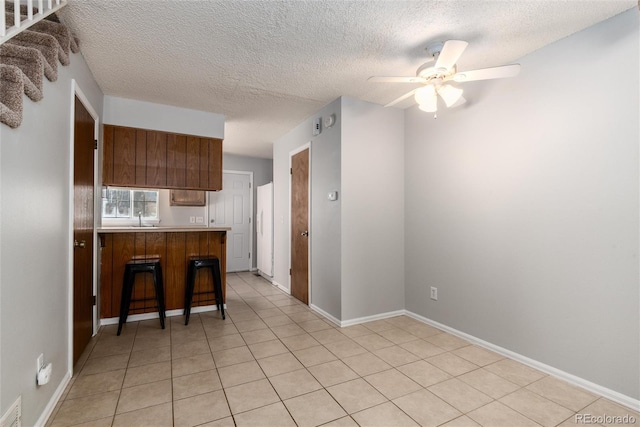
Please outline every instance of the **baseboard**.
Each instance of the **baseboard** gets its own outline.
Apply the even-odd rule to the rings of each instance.
[[[67,387],[71,379],[71,372],[68,370],[46,406],[41,415],[34,425],[37,427],[44,427],[59,401]]]
[[[375,315],[368,316],[346,320],[340,322],[340,326],[343,327],[351,326],[367,322],[389,318],[399,316],[404,314],[407,312],[404,310],[398,310],[396,311],[388,312]]]
[[[595,394],[603,397],[636,411],[640,411],[640,400],[631,397],[602,386],[551,366],[483,340],[412,312],[405,310],[403,314],[432,326],[477,345],[550,375]]]
[[[289,295],[290,295],[290,290],[285,287],[274,280],[273,279],[272,284],[277,287],[282,291]]]
[[[159,316],[157,312],[152,312],[150,313],[146,313],[130,315],[126,318],[128,322],[145,320],[158,319]],[[217,311],[217,306],[213,305],[208,305],[206,306],[200,306],[192,307],[191,312],[192,314],[213,311]],[[111,318],[104,318],[100,319],[100,325],[111,325],[119,323],[119,317],[113,317]],[[174,310],[167,310],[165,313],[166,317],[182,316],[184,313],[184,309],[176,309]],[[226,303],[224,307],[226,310]]]
[[[329,320],[333,323],[339,326],[341,326],[341,321],[327,312],[312,304],[309,304],[309,308],[318,313]]]

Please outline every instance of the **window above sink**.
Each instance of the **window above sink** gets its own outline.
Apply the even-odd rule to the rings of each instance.
[[[101,215],[103,226],[148,226],[160,223],[159,210],[159,190],[155,189],[124,188],[114,187],[106,187],[103,191]]]

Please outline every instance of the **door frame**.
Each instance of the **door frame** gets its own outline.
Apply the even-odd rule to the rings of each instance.
[[[74,251],[73,244],[74,222],[74,150],[75,144],[74,139],[75,127],[75,96],[79,99],[94,120],[94,140],[99,141],[100,127],[99,116],[78,84],[73,78],[71,82],[70,111],[70,131],[69,153],[69,179],[68,196],[69,200],[68,245],[68,317],[68,371],[73,377],[73,311],[74,289]],[[96,228],[97,217],[96,212],[100,212],[98,207],[101,196],[97,190],[96,184],[99,180],[99,172],[98,149],[94,155],[94,214],[92,260],[95,268],[97,265],[98,239]],[[99,303],[96,299],[96,305],[93,306],[93,336],[97,333],[99,326],[98,311]],[[93,295],[97,298],[97,288],[98,268],[93,269]]]
[[[253,212],[254,198],[254,171],[249,171],[233,170],[223,169],[223,183],[224,181],[224,174],[228,173],[245,175],[249,176],[249,216],[250,225],[249,236],[249,271],[253,272],[253,271],[257,270],[252,267],[254,259],[253,242],[253,236],[255,231],[254,210]],[[206,196],[207,196],[206,203],[207,205],[205,222],[209,227],[210,213],[210,202],[209,191]]]
[[[312,219],[311,203],[312,197],[312,142],[310,141],[289,152],[289,168],[292,169],[292,157],[297,154],[307,149],[309,150],[308,185],[308,223],[309,227],[308,250],[308,305],[311,306],[312,302],[312,244],[313,236],[311,219]],[[288,193],[289,198],[288,215],[288,261],[290,272],[292,268],[291,261],[292,249],[291,245],[292,233],[292,220],[291,216],[292,206],[292,176],[290,172],[288,182]],[[288,274],[288,293],[291,294],[292,278],[291,274]]]

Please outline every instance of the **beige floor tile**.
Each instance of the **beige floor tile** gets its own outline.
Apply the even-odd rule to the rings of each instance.
[[[213,392],[173,401],[174,415],[174,423],[175,427],[189,426],[189,427],[224,418],[231,415],[223,390]]]
[[[470,345],[452,351],[454,354],[479,366],[484,366],[498,361],[504,359],[504,356],[486,349],[474,345]]]
[[[235,423],[234,422],[233,417],[226,417],[219,420],[214,421],[203,424],[201,424],[197,427],[235,427]]]
[[[400,346],[421,358],[426,358],[430,357],[446,352],[444,349],[421,339],[416,340],[412,341],[401,344]]]
[[[379,335],[387,339],[395,344],[400,344],[408,342],[417,340],[419,338],[400,328],[395,327],[390,329],[386,329],[378,332]]]
[[[188,342],[177,344],[172,343],[171,350],[171,357],[175,359],[199,354],[208,353],[211,351],[207,340],[205,335],[203,334],[202,338],[200,339]]]
[[[241,334],[228,334],[226,335],[219,336],[209,340],[209,345],[212,352],[215,352],[245,346],[246,344]]]
[[[116,415],[113,421],[113,427],[128,427],[132,426],[141,427],[173,427],[173,419],[172,402],[163,404]]]
[[[288,337],[305,334],[307,333],[304,330],[296,324],[292,323],[293,324],[287,324],[279,326],[272,327],[271,330],[281,339]]]
[[[263,342],[273,340],[277,338],[270,329],[261,329],[257,330],[246,332],[241,333],[242,337],[247,344],[251,344]]]
[[[583,389],[571,385],[558,379],[548,376],[527,386],[526,388],[554,402],[574,411],[578,411],[597,400],[597,396]]]
[[[337,359],[333,353],[332,353],[323,346],[322,345],[307,348],[300,350],[293,351],[293,353],[304,366],[308,367],[313,366],[331,361]]]
[[[203,325],[205,334],[209,340],[219,337],[227,335],[234,335],[239,333],[237,329],[234,324],[230,322],[226,322],[222,324],[215,322],[216,323],[204,321]]]
[[[260,329],[265,329],[269,327],[259,318],[256,319],[237,322],[234,322],[234,324],[240,333],[247,332]]]
[[[317,319],[300,322],[299,321],[298,325],[308,332],[316,332],[322,330],[332,329],[332,326],[328,324],[324,321],[316,318]],[[291,316],[295,321],[295,314]]]
[[[384,338],[377,334],[373,333],[368,335],[363,335],[353,338],[353,340],[366,349],[370,351],[375,351],[383,348],[390,347],[395,345],[394,343]]]
[[[542,425],[556,425],[562,422],[571,416],[574,412],[551,401],[542,397],[531,391],[525,389],[521,389],[511,394],[507,395],[500,399],[500,402]]]
[[[435,426],[445,423],[461,415],[461,413],[453,407],[440,399],[427,390],[423,389],[393,400],[393,403],[396,405],[414,420],[424,427]]]
[[[129,354],[120,354],[122,355],[109,356],[91,359],[88,359],[78,376],[82,376],[124,369],[127,367],[129,356]]]
[[[453,378],[429,387],[428,390],[463,413],[473,410],[493,401],[493,399],[465,383],[456,378]]]
[[[395,345],[394,346],[381,349],[372,352],[375,354],[375,355],[389,364],[395,367],[407,364],[419,360],[420,358],[412,353],[399,346]]]
[[[293,354],[289,353],[282,354],[269,357],[258,360],[258,363],[268,378],[270,377],[297,370],[304,367]]]
[[[170,346],[165,346],[163,347],[156,348],[145,350],[137,351],[133,351],[129,360],[128,366],[129,368],[166,361],[170,361],[172,357],[171,348]]]
[[[339,331],[345,335],[351,338],[357,337],[358,336],[367,335],[371,334],[371,330],[362,325],[353,325],[355,326],[351,326],[340,328]]]
[[[65,398],[66,399],[71,399],[89,396],[95,394],[103,393],[108,391],[121,390],[126,370],[122,369],[120,370],[112,371],[96,374],[81,376],[77,377]]]
[[[366,427],[387,427],[392,426],[396,427],[413,426],[418,426],[418,424],[414,421],[401,410],[391,402],[387,402],[382,404],[362,411],[352,415],[359,426]]]
[[[173,388],[173,399],[177,400],[186,398],[201,394],[207,393],[221,389],[222,385],[216,370],[211,370],[173,378],[172,382]]]
[[[423,338],[423,339],[446,350],[451,351],[471,344],[467,341],[447,333],[442,333]]]
[[[335,355],[340,358],[344,358],[360,354],[366,353],[369,351],[352,340],[341,340],[339,341],[332,342],[325,344],[325,347]]]
[[[248,345],[249,348],[255,359],[259,359],[289,352],[289,351],[284,345],[281,341],[276,339],[271,341],[262,342]]]
[[[480,425],[468,417],[464,415],[463,415],[448,422],[440,426],[443,427],[481,427]]]
[[[347,414],[335,401],[326,390],[319,390],[314,392],[295,397],[284,401],[284,403],[298,426],[317,426],[343,417]]]
[[[350,416],[346,416],[330,422],[323,424],[322,423],[322,427],[358,427],[358,425]]]
[[[484,367],[486,369],[512,382],[521,386],[525,386],[546,376],[546,375],[541,372],[510,359],[504,359]]]
[[[368,352],[358,355],[344,358],[343,361],[346,364],[360,376],[364,376],[387,370],[392,368],[391,366],[373,354]]]
[[[451,378],[451,376],[445,372],[423,360],[420,360],[415,362],[398,367],[397,369],[405,375],[423,387],[427,387],[442,382]]]
[[[285,337],[281,338],[281,340],[288,349],[292,351],[299,350],[320,345],[320,343],[307,333],[303,333],[303,334]]]
[[[206,353],[172,360],[172,373],[174,377],[186,375],[198,372],[207,371],[215,368],[215,366],[212,355],[210,353]]]
[[[378,332],[383,330],[395,328],[393,324],[386,321],[386,320],[382,319],[382,320],[373,321],[371,322],[363,323],[363,327],[364,326],[374,332]]]
[[[242,310],[244,311],[239,311],[229,312],[229,316],[234,323],[246,321],[251,320],[255,320],[260,318],[260,316],[252,310]]]
[[[513,426],[526,427],[530,426],[534,427],[540,425],[503,404],[497,401],[494,401],[465,415],[472,419],[483,426],[500,427],[515,427]]]
[[[333,327],[329,329],[323,330],[310,333],[316,340],[322,344],[326,344],[339,341],[349,340],[350,339]]]
[[[257,313],[259,317],[263,319],[271,317],[280,316],[284,314],[282,311],[277,308],[267,308],[269,309],[264,309],[256,310],[256,315]]]
[[[242,413],[238,414],[234,416],[237,426],[240,427],[279,426],[286,427],[288,426],[295,427],[296,425],[282,402],[278,402],[266,406]]]
[[[126,388],[138,385],[154,382],[171,378],[172,371],[171,366],[171,362],[167,361],[127,369],[122,387]]]
[[[245,383],[254,381],[265,378],[265,376],[262,370],[256,361],[251,361],[217,369],[222,383],[225,388]]]
[[[93,420],[97,420],[115,415],[115,413],[120,391],[116,390],[100,394],[74,399],[65,400],[61,405],[51,425],[53,427],[74,425]]]
[[[341,361],[337,360],[330,362],[313,366],[307,369],[324,387],[327,387],[354,379],[358,377],[358,375]]]
[[[254,358],[251,352],[247,346],[243,346],[230,349],[213,352],[213,358],[215,361],[215,365],[219,368],[229,366],[235,364],[242,363],[254,360]]]
[[[141,385],[128,388],[122,389],[116,412],[116,414],[119,414],[157,405],[164,403],[171,402],[172,396],[171,380],[165,380]]]
[[[462,375],[458,377],[461,380],[487,395],[495,399],[498,399],[519,389],[519,386],[483,368],[481,368]]]
[[[231,387],[225,389],[225,393],[232,413],[237,414],[275,403],[281,400],[267,379],[260,380]]]
[[[288,317],[288,316],[283,313],[280,314],[280,315],[272,317],[263,318],[263,321],[271,328],[278,326],[280,326],[290,324],[294,324],[295,322]]]
[[[309,310],[307,306],[303,305],[296,300],[287,300],[289,301],[275,302],[274,301],[274,305],[278,306],[285,314],[289,315],[294,313],[303,312]]]
[[[363,378],[389,399],[393,399],[416,391],[422,389],[421,386],[400,372],[395,369],[391,369],[386,371],[381,372],[364,377]]]
[[[76,424],[75,423],[73,427],[111,427],[113,423],[114,417],[112,416],[110,417],[103,418],[96,420],[92,420],[84,423]],[[49,427],[49,425],[46,426]]]
[[[635,423],[629,423],[624,425],[629,425],[636,426],[640,425],[640,413],[634,411],[603,398],[601,398],[578,412],[583,415],[582,419],[584,419],[584,414],[589,414],[596,417],[601,416],[607,416],[622,417],[623,420],[627,420],[631,417],[635,418]],[[605,419],[603,425],[615,425],[613,424],[608,424]],[[610,421],[615,421],[614,419],[610,419]]]
[[[268,378],[282,400],[288,399],[297,396],[321,389],[322,389],[322,385],[305,369],[299,370]]]
[[[432,326],[420,323],[420,324],[411,325],[406,327],[405,330],[410,333],[418,337],[423,339],[432,336],[442,333],[443,331]]]
[[[426,361],[446,372],[454,376],[457,376],[478,369],[478,366],[451,353],[443,353],[426,359]]]
[[[342,407],[345,410],[350,414],[372,407],[388,400],[373,387],[361,378],[350,381],[326,388],[327,390]]]
[[[120,354],[128,354],[132,351],[134,339],[133,334],[128,337],[127,336],[113,337],[107,337],[99,340],[93,348],[89,356],[89,358],[110,356]]]
[[[288,316],[302,327],[301,323],[302,323],[310,321],[319,320],[319,316],[318,316],[313,313],[309,311],[300,311],[302,312],[290,313]]]
[[[141,335],[136,336],[132,350],[134,351],[138,351],[168,346],[171,345],[171,338],[169,332],[161,334]]]

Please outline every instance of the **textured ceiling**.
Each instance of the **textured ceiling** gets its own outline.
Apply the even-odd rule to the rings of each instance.
[[[636,0],[572,1],[553,0],[483,1],[478,0],[362,1],[118,0],[69,0],[68,6],[62,10],[61,17],[79,37],[83,54],[104,94],[219,113],[226,117],[224,152],[271,158],[272,142],[341,94],[384,105],[413,87],[401,84],[367,83],[367,77],[374,75],[415,75],[416,68],[426,61],[425,47],[436,40],[461,39],[471,43],[458,62],[458,69],[466,70],[510,63],[537,49],[635,6]]]

